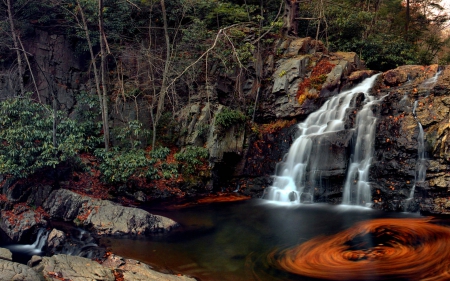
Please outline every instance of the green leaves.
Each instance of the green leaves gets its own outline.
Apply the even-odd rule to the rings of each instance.
[[[246,121],[246,117],[245,116],[241,111],[233,110],[227,107],[224,107],[223,110],[216,115],[215,124],[220,126],[226,129],[227,128],[231,127],[233,125],[245,122]]]
[[[125,183],[132,179],[142,178],[150,180],[160,179],[162,177],[168,179],[177,175],[177,169],[175,165],[166,163],[164,162],[171,151],[165,147],[160,147],[154,149],[149,153],[142,149],[133,148],[135,149],[125,150],[113,149],[107,152],[103,149],[97,149],[95,152],[95,156],[99,158],[101,161],[99,168],[103,176],[104,181],[110,183]]]
[[[84,126],[79,124],[74,120],[67,118],[63,112],[57,112],[57,120],[59,120],[56,130],[56,147],[53,143],[53,113],[50,107],[33,101],[27,96],[22,98],[17,98],[6,100],[0,103],[0,141],[2,145],[0,147],[0,173],[7,174],[17,178],[21,178],[26,177],[46,167],[54,168],[60,163],[73,160],[77,157],[78,152],[91,146],[84,141],[86,132]]]
[[[183,174],[192,176],[197,170],[200,165],[202,165],[204,160],[206,160],[209,155],[208,149],[202,147],[192,146],[187,146],[184,151],[175,154],[174,157],[175,159],[183,164]]]

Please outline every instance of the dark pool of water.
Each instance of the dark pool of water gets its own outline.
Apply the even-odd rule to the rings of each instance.
[[[263,200],[252,200],[244,202],[219,203],[172,210],[149,210],[171,218],[180,223],[181,227],[169,234],[152,236],[144,239],[116,238],[107,237],[102,239],[100,243],[112,249],[116,254],[126,257],[137,259],[149,264],[162,271],[173,273],[182,273],[204,281],[210,280],[221,281],[257,280],[261,281],[276,280],[315,280],[309,278],[287,273],[274,267],[268,259],[268,255],[275,250],[297,245],[317,236],[335,234],[352,226],[358,222],[378,218],[397,218],[418,217],[418,214],[402,213],[386,213],[364,208],[355,208],[317,204],[294,206],[283,206],[270,204]]]

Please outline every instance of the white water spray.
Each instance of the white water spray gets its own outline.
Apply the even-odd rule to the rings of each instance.
[[[33,244],[20,245],[18,244],[6,246],[6,248],[10,249],[10,250],[23,252],[33,254],[41,254],[44,246],[46,245],[47,237],[48,239],[49,232],[43,228],[40,228],[37,234],[37,237]]]
[[[295,140],[290,149],[283,162],[278,164],[273,186],[269,187],[265,197],[270,200],[281,202],[289,202],[296,203],[313,201],[313,194],[314,186],[310,186],[306,189],[307,178],[310,183],[314,183],[317,172],[317,165],[321,161],[328,158],[323,156],[329,151],[321,151],[319,146],[315,147],[312,138],[326,137],[328,133],[341,131],[344,130],[344,122],[352,102],[358,93],[364,93],[366,100],[372,103],[371,98],[368,93],[372,86],[378,75],[374,75],[364,81],[353,89],[345,91],[333,97],[323,104],[321,108],[308,116],[306,120],[298,125],[300,132],[300,136]],[[357,125],[356,134],[366,135],[368,130],[362,124],[365,122],[370,122],[370,128],[374,127],[375,122],[369,112],[371,108],[364,106],[363,110],[365,113],[363,115],[357,114]],[[356,145],[359,150],[371,150],[367,152],[358,152],[354,158],[360,162],[369,163],[371,161],[365,156],[370,154],[370,158],[372,154],[373,148],[369,148],[364,141],[374,137],[369,136],[360,140]]]
[[[365,97],[368,102],[364,105],[362,110],[358,112],[356,120],[356,130],[355,135],[356,143],[354,149],[354,153],[351,158],[351,162],[348,169],[347,176],[344,187],[342,203],[346,205],[354,205],[371,206],[371,191],[369,181],[369,171],[372,160],[374,149],[376,122],[377,118],[373,115],[372,106],[379,101],[365,92]]]

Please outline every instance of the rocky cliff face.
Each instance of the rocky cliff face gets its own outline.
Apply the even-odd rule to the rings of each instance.
[[[370,169],[370,183],[374,208],[386,210],[405,211],[418,211],[431,214],[450,214],[450,203],[448,199],[450,183],[449,147],[450,119],[449,93],[450,69],[434,66],[403,66],[382,74],[372,92],[381,101],[371,108],[377,118],[376,131],[375,150]],[[266,134],[259,138],[249,150],[246,167],[243,174],[251,179],[242,180],[241,185],[248,186],[243,192],[251,190],[262,190],[271,184],[271,175],[295,138],[295,126]],[[320,148],[330,150],[329,159],[323,159],[323,164],[318,166],[321,173],[320,183],[309,183],[315,185],[314,200],[335,203],[340,203],[342,199],[342,190],[350,155],[349,144],[352,140],[352,130],[340,132],[321,140]],[[338,64],[328,76],[317,99],[305,102],[301,105],[292,105],[288,114],[279,107],[275,115],[301,118],[319,106],[321,98],[331,95],[338,89],[345,88],[355,75],[361,78],[361,70],[342,74],[334,91],[327,85],[329,77],[339,71]],[[420,125],[424,133],[424,146],[426,178],[422,181],[417,178],[419,157],[418,153]],[[284,86],[280,87],[281,83],[277,77],[274,82],[273,94],[295,86],[300,82],[289,79],[292,75],[287,77]],[[364,98],[358,97],[350,111],[346,122],[350,128]],[[285,65],[292,72],[302,67],[292,67],[292,59],[288,59]],[[363,70],[365,76],[373,74]],[[275,73],[282,71],[277,68]],[[276,101],[273,108],[277,108]],[[301,79],[302,73],[297,78]]]
[[[441,67],[438,73],[438,65],[428,67],[418,66],[404,66],[384,73],[382,83],[384,87],[380,91],[380,95],[387,95],[379,109],[379,117],[377,127],[376,150],[371,171],[371,179],[374,199],[378,208],[393,210],[419,210],[425,213],[440,214],[449,214],[448,196],[450,185],[450,166],[448,150],[449,118],[449,87],[450,71],[445,67]],[[424,141],[426,176],[424,181],[417,181],[417,175],[418,152],[420,127],[419,122],[424,129]],[[412,191],[414,191],[414,198],[411,202],[407,201]]]

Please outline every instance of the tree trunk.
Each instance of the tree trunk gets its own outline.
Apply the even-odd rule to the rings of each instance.
[[[7,0],[8,19],[9,21],[14,47],[16,51],[17,60],[18,66],[19,82],[21,93],[21,95],[24,95],[25,93],[23,76],[24,72],[22,66],[22,61],[21,54],[19,46],[18,38],[19,36],[16,31],[14,25],[13,14],[12,10],[13,8],[11,4],[11,0]]]
[[[284,0],[285,4],[284,12],[283,17],[283,26],[282,31],[284,36],[290,35],[293,36],[297,36],[298,34],[298,22],[297,18],[299,9],[299,4],[298,0]]]
[[[406,0],[406,12],[405,29],[405,35],[407,39],[408,36],[409,27],[410,17],[410,0]]]
[[[86,19],[83,10],[79,1],[80,0],[77,0],[77,4],[79,9],[82,20],[83,26],[83,28],[85,32],[85,36],[87,41],[90,54],[92,63],[94,70],[94,76],[96,88],[97,93],[99,101],[99,105],[101,110],[102,120],[103,130],[105,133],[105,127],[108,127],[107,120],[105,117],[105,112],[103,108],[104,107],[103,102],[100,79],[99,77],[99,73],[97,68],[95,56],[93,50],[92,42],[91,42],[88,28]],[[106,149],[107,145],[105,142],[105,147]]]
[[[99,0],[99,7],[98,5],[99,11],[98,20],[100,49],[101,63],[100,69],[101,75],[102,104],[104,123],[104,136],[105,150],[108,151],[109,149],[109,142],[110,132],[109,134],[108,107],[107,89],[106,78],[106,63],[105,40],[103,22],[103,0]]]
[[[154,123],[154,130],[153,135],[152,148],[156,147],[155,146],[156,137],[156,126],[158,123],[164,109],[164,104],[165,98],[167,94],[167,84],[170,61],[171,50],[170,45],[170,40],[168,30],[165,2],[164,0],[160,0],[162,12],[164,31],[165,36],[166,48],[166,56],[165,65],[162,76],[162,81],[155,117],[153,121]]]

